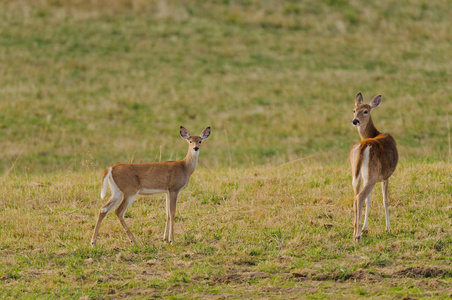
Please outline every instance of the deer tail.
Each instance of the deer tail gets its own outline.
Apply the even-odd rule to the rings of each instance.
[[[101,199],[104,199],[106,195],[108,183],[108,181],[111,177],[111,173],[112,169],[111,167],[106,170],[105,171],[102,180],[101,197]]]

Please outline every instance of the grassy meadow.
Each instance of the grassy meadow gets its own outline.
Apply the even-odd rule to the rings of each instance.
[[[330,0],[316,1],[214,1],[66,0],[0,1],[0,299],[58,298],[85,299],[187,298],[240,299],[348,299],[352,298],[399,299],[446,298],[452,297],[452,79],[452,33],[450,22],[452,3],[443,0],[379,1]],[[181,124],[194,136],[207,126],[213,127],[211,137],[203,143],[196,172],[178,200],[174,247],[162,242],[165,220],[164,195],[137,198],[126,214],[126,222],[140,243],[131,246],[116,216],[110,213],[101,225],[97,248],[89,245],[99,208],[107,201],[99,199],[102,172],[106,167],[123,162],[149,162],[182,159],[188,147],[178,134]],[[353,244],[353,198],[348,152],[360,137],[351,124],[355,93],[362,92],[366,102],[378,93],[383,95],[382,104],[371,113],[376,127],[383,132],[391,132],[398,144],[400,163],[390,182],[390,210],[392,233],[385,233],[381,186],[374,187],[369,229],[361,244]]]

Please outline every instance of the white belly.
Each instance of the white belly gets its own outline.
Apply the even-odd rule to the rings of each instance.
[[[147,189],[143,188],[139,190],[139,194],[142,195],[150,195],[164,193],[168,193],[168,190],[154,189]]]

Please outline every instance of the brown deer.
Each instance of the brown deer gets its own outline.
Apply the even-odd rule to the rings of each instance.
[[[195,170],[202,141],[208,138],[211,132],[210,127],[205,128],[202,132],[200,136],[190,136],[188,130],[181,126],[180,129],[180,136],[188,141],[189,147],[188,152],[185,158],[179,161],[169,161],[154,163],[128,164],[119,164],[108,168],[104,173],[102,181],[101,199],[105,198],[108,183],[111,189],[112,195],[108,202],[101,208],[91,241],[92,246],[96,244],[99,228],[102,221],[109,212],[118,205],[115,212],[132,243],[136,243],[136,240],[124,221],[124,213],[131,204],[137,195],[149,195],[162,193],[166,193],[166,211],[167,217],[166,226],[164,234],[164,240],[174,245],[173,231],[176,209],[176,203],[178,194],[189,184],[190,177]]]
[[[354,218],[354,240],[359,242],[361,238],[361,222],[362,210],[364,202],[367,199],[364,224],[362,229],[363,233],[368,231],[368,217],[371,201],[371,192],[377,182],[381,181],[386,220],[386,231],[391,231],[388,207],[388,180],[395,170],[398,162],[398,154],[395,139],[388,133],[380,133],[374,126],[371,116],[371,110],[380,105],[382,97],[378,95],[374,97],[370,104],[363,104],[363,98],[361,93],[357,93],[355,100],[354,118],[352,124],[357,128],[362,140],[351,148],[350,158],[352,173],[352,183],[355,195],[354,206],[355,215]],[[360,187],[361,179],[363,182],[363,188],[360,192]]]

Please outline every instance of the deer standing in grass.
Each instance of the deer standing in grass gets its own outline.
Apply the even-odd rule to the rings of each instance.
[[[162,193],[166,193],[166,211],[167,219],[164,234],[164,240],[174,245],[173,230],[175,219],[177,195],[189,184],[190,177],[195,170],[202,141],[210,136],[211,131],[209,126],[203,130],[200,136],[190,136],[188,130],[181,126],[180,129],[180,134],[189,144],[188,152],[185,158],[179,161],[169,161],[154,163],[130,164],[121,164],[115,165],[107,169],[103,176],[102,183],[101,198],[104,199],[107,191],[107,184],[109,184],[112,194],[107,204],[101,208],[91,241],[92,246],[96,244],[99,228],[102,221],[105,217],[113,208],[117,207],[115,212],[132,243],[136,243],[135,238],[125,223],[124,216],[126,210],[130,206],[137,195],[149,195]]]
[[[354,117],[352,124],[357,128],[362,140],[362,141],[353,146],[350,153],[350,158],[352,173],[352,183],[355,195],[354,206],[355,215],[354,218],[354,240],[359,242],[361,238],[361,222],[362,210],[364,202],[367,199],[364,223],[362,229],[363,233],[368,231],[368,217],[371,201],[371,193],[373,188],[377,182],[381,181],[386,220],[386,231],[391,231],[388,207],[388,180],[395,170],[398,162],[398,154],[395,139],[388,133],[380,133],[373,124],[370,112],[381,103],[381,95],[376,95],[369,104],[363,104],[363,98],[361,93],[358,93],[355,99]],[[360,185],[362,179],[363,184],[363,188],[360,192]]]

